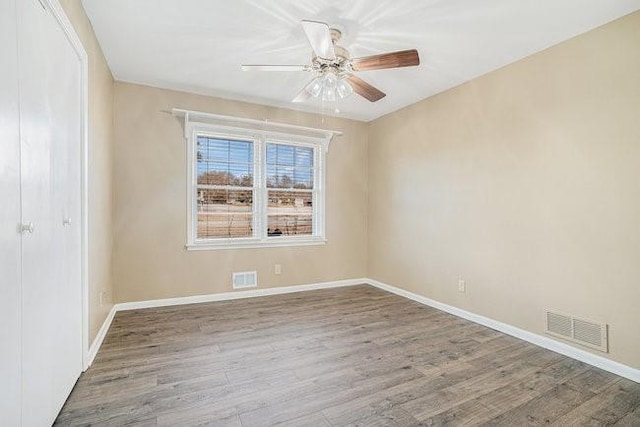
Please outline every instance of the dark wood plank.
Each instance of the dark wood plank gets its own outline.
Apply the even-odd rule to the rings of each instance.
[[[577,390],[565,384],[559,384],[541,396],[536,397],[513,409],[504,413],[488,422],[487,425],[498,426],[510,426],[541,425],[553,422],[568,412],[580,406],[594,396],[594,393],[588,390]]]
[[[559,426],[574,425],[611,425],[624,419],[624,418],[640,408],[640,389],[639,384],[626,379],[619,379],[617,382],[579,407],[568,413],[556,420],[555,425]],[[627,420],[630,420],[635,416],[631,415]]]
[[[82,375],[57,419],[57,425],[178,425],[261,426],[279,423],[294,426],[360,425],[364,426],[469,424],[522,425],[554,422],[558,425],[604,424],[637,425],[640,402],[640,385],[479,325],[362,284],[351,287],[231,301],[118,312],[92,367]]]
[[[432,416],[425,421],[431,426],[453,425],[477,425],[485,423],[506,412],[526,403],[531,400],[551,390],[555,386],[588,369],[585,364],[571,359],[565,359],[555,364],[536,371],[532,376],[528,376],[521,380],[512,382],[492,392],[487,393]]]
[[[613,425],[620,427],[635,427],[640,426],[640,404],[635,409],[622,418],[617,422]]]

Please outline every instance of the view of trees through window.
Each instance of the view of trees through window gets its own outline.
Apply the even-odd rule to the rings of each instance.
[[[254,178],[259,171],[264,171],[266,177],[267,235],[271,237],[294,235],[313,235],[314,148],[272,143],[266,143],[266,156],[264,165],[257,165],[254,161],[254,141],[247,141],[198,136],[196,158],[197,182],[197,239],[251,237],[254,233],[253,208],[255,198],[264,192],[255,186]]]

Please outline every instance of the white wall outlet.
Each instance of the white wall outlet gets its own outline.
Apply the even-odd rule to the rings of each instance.
[[[281,264],[275,264],[274,267],[274,274],[276,275],[280,275],[282,272]]]
[[[466,292],[466,283],[463,279],[459,279],[458,284],[458,291],[462,293]]]

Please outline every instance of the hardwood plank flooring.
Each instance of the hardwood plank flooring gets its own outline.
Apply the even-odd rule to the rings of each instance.
[[[640,425],[640,384],[633,382],[487,328],[366,285],[231,301],[118,312],[92,367],[82,375],[58,417],[56,425],[104,425],[175,426],[204,425],[249,427],[273,425],[302,426],[533,425]]]

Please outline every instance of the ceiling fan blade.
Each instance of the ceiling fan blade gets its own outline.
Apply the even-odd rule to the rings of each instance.
[[[311,67],[307,65],[242,65],[241,67],[243,71],[310,71]]]
[[[354,75],[349,75],[347,78],[356,93],[357,93],[371,102],[375,102],[385,97],[387,95],[381,91],[358,77]]]
[[[312,96],[309,91],[309,88],[313,85],[317,78],[314,78],[300,91],[292,101],[294,103],[298,103],[305,102],[312,98]]]
[[[304,87],[291,102],[294,103],[302,103],[307,101],[312,98],[312,97]]]
[[[301,24],[310,43],[313,50],[318,57],[328,60],[335,60],[335,54],[332,40],[329,27],[326,23],[316,22],[317,21],[302,20]]]
[[[413,49],[409,50],[399,51],[384,54],[352,59],[351,63],[353,71],[361,71],[403,67],[416,66],[420,64],[419,56],[417,50]]]

